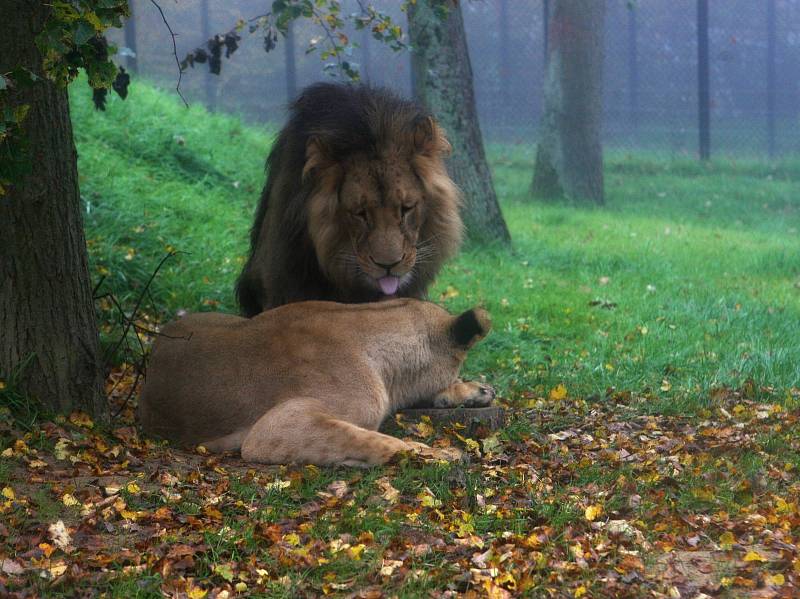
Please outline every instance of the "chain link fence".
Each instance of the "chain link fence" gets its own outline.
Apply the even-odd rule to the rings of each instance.
[[[604,135],[607,148],[651,152],[669,156],[698,156],[698,0],[607,0],[604,82]],[[780,157],[800,154],[800,0],[709,0],[709,59],[711,156]],[[546,0],[462,0],[481,126],[487,141],[534,145],[543,106]],[[208,75],[201,66],[185,73],[182,85],[185,95],[214,109],[237,113],[252,121],[279,123],[284,118],[287,98],[285,43],[266,55],[258,35],[245,35],[240,51],[223,65],[220,77]],[[246,19],[264,10],[264,2],[249,1],[186,0],[178,4],[162,3],[176,33],[180,57],[214,33],[228,30],[240,17]],[[135,0],[137,65],[141,76],[173,88],[177,74],[169,35],[149,1]],[[360,64],[363,78],[374,84],[389,86],[406,95],[411,93],[410,63],[407,52],[394,53],[361,32],[352,32],[357,47],[350,59]],[[296,87],[325,78],[318,55],[304,53],[310,38],[319,34],[311,23],[298,22],[295,29]],[[398,3],[382,2],[399,24],[406,24]],[[347,0],[343,10],[357,10],[355,1]],[[121,32],[113,41],[125,45]]]

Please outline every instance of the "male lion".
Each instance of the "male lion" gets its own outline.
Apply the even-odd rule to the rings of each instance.
[[[358,303],[399,296],[422,298],[444,261],[455,253],[461,241],[460,197],[456,186],[447,174],[443,159],[451,147],[433,118],[413,103],[394,96],[389,91],[360,86],[320,83],[307,88],[292,105],[290,118],[277,139],[267,161],[268,176],[252,228],[250,256],[237,282],[237,296],[243,314],[249,317],[276,306],[311,299]]]
[[[408,442],[375,431],[386,416],[423,398],[434,397],[434,406],[489,405],[495,396],[490,386],[458,380],[459,370],[469,348],[488,333],[490,324],[487,312],[474,308],[455,318],[434,304],[412,299],[398,299],[379,303],[347,304],[314,301],[291,304],[262,313],[251,319],[216,313],[193,314],[166,326],[156,341],[140,403],[140,420],[146,432],[183,444],[201,444],[212,451],[240,450],[244,460],[265,463],[296,463],[364,465],[384,464],[397,452],[409,450],[436,456],[443,452],[418,443]]]

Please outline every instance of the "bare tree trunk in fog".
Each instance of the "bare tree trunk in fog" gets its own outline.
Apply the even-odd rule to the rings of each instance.
[[[365,27],[365,28],[361,30],[361,43],[360,41],[362,58],[360,73],[363,82],[367,84],[372,84],[371,54],[370,41],[371,33],[370,29]]]
[[[768,154],[770,158],[774,158],[776,153],[775,122],[775,101],[776,97],[775,93],[776,73],[775,57],[776,43],[776,4],[775,0],[767,0],[768,4],[767,9],[767,43],[766,96],[767,128],[767,138]]]
[[[637,6],[633,4],[629,4],[627,9],[628,11],[628,80],[629,106],[634,130],[638,130],[639,110],[639,84],[638,61],[638,43]]]
[[[466,224],[468,237],[473,241],[509,243],[510,237],[496,198],[490,170],[485,155],[474,98],[472,71],[467,47],[460,5],[449,5],[447,17],[442,20],[431,6],[431,0],[418,0],[408,8],[409,37],[414,50],[412,54],[412,78],[415,96],[435,117],[445,130],[454,150],[447,163],[448,171],[463,192],[465,203],[462,215]]]
[[[604,53],[605,11],[605,0],[553,0],[548,28],[550,33],[544,94],[545,103],[531,189],[533,196],[553,199],[565,196],[574,199],[602,204],[604,200],[601,130],[602,116],[602,74]]]
[[[284,41],[285,63],[285,72],[286,86],[287,102],[292,102],[295,98],[297,92],[296,75],[294,29],[293,22],[289,21]]]
[[[499,46],[500,80],[500,97],[503,102],[509,101],[509,83],[511,70],[510,65],[509,42],[508,5],[508,0],[500,0],[498,20]]]
[[[699,155],[701,160],[708,160],[710,156],[710,74],[709,51],[709,9],[708,0],[697,0],[697,38],[698,60],[698,103]]]
[[[128,55],[126,62],[127,67],[129,72],[134,73],[138,73],[138,53],[136,41],[136,25],[134,7],[134,0],[129,0],[129,4],[130,16],[125,20],[124,27],[124,37],[125,45],[133,54],[133,56]]]
[[[208,109],[212,111],[216,109],[216,88],[218,75],[212,75],[208,69],[203,69],[204,73],[204,84],[206,100],[205,104]],[[204,43],[211,38],[211,31],[209,15],[209,5],[208,0],[202,0],[200,9],[201,11],[201,32],[203,37]]]
[[[50,10],[48,3],[26,0],[5,0],[8,7],[0,41],[0,74],[22,67],[42,78],[33,84],[7,91],[8,107],[29,105],[30,109],[22,126],[32,166],[31,171],[14,181],[0,203],[0,364],[0,377],[8,380],[15,371],[19,371],[18,391],[63,414],[78,408],[102,418],[105,406],[101,365],[99,360],[97,331],[82,219],[76,158],[67,92],[44,76],[41,55],[34,39],[41,32]]]

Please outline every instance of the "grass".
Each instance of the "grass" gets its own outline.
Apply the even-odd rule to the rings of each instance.
[[[533,147],[490,145],[489,154],[498,194],[514,240],[513,249],[468,249],[442,272],[431,296],[455,312],[480,303],[493,313],[495,333],[469,357],[467,372],[487,375],[512,401],[524,391],[542,393],[562,382],[574,394],[603,394],[608,388],[632,390],[653,397],[653,410],[680,410],[700,408],[707,390],[724,385],[739,386],[751,379],[755,385],[787,389],[800,385],[800,244],[800,160],[788,160],[774,164],[726,160],[704,164],[686,159],[670,161],[655,153],[613,154],[606,159],[606,205],[599,208],[572,204],[531,202],[527,196],[533,161]],[[174,98],[136,83],[127,102],[113,98],[106,113],[94,113],[83,86],[73,86],[73,109],[93,275],[129,307],[165,253],[177,250],[155,278],[145,310],[165,319],[182,310],[235,310],[232,288],[247,249],[248,229],[264,177],[263,165],[274,131],[245,126],[235,117],[183,109]]]

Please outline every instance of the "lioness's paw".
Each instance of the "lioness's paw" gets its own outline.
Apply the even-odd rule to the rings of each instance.
[[[471,387],[471,391],[462,404],[466,407],[485,407],[491,405],[496,396],[496,392],[492,386],[487,384],[471,382],[463,384]]]

